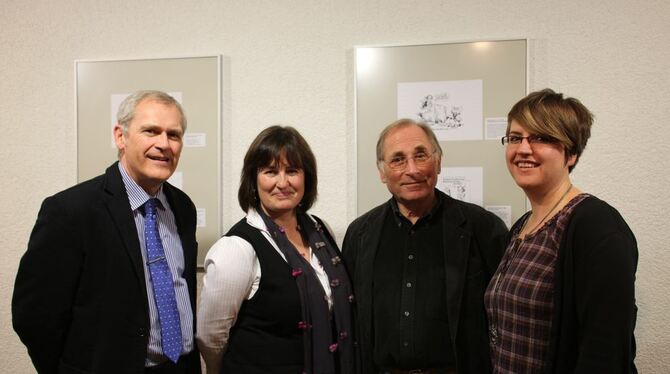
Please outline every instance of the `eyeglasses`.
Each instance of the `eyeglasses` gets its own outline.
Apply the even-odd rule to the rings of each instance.
[[[529,144],[553,144],[557,143],[557,140],[551,137],[544,135],[530,135],[526,136],[514,135],[506,135],[501,138],[501,144],[506,145],[512,144],[513,145],[517,145],[522,143],[523,139],[527,140]]]
[[[421,151],[416,153],[412,157],[407,157],[403,155],[394,156],[388,161],[382,161],[389,166],[390,169],[398,171],[403,170],[407,167],[408,162],[411,158],[413,160],[416,166],[422,166],[428,163],[436,152],[436,150],[430,153]]]

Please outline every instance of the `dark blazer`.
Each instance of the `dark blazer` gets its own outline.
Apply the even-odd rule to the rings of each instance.
[[[486,373],[491,371],[486,316],[483,301],[484,291],[499,262],[504,249],[507,230],[503,222],[494,215],[478,206],[454,199],[436,190],[444,198],[442,212],[443,238],[446,278],[446,294],[449,328],[459,373]],[[372,285],[375,257],[379,244],[385,216],[391,213],[391,204],[387,202],[373,209],[350,224],[343,243],[343,258],[352,278],[355,296],[355,309],[358,341],[357,348],[359,373],[377,373],[373,361],[373,302]]]
[[[143,373],[150,327],[147,293],[138,234],[122,178],[116,162],[102,175],[61,192],[44,200],[29,241],[28,248],[21,260],[16,280],[12,304],[13,326],[26,347],[36,369],[41,373]],[[196,215],[194,205],[187,195],[165,182],[162,188],[173,211],[184,251],[185,269],[183,275],[188,284],[192,310],[195,311],[197,242],[195,237]],[[193,373],[200,373],[199,353],[195,351],[187,357]]]

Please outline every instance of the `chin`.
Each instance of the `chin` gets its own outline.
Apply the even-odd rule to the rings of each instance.
[[[542,189],[543,185],[541,183],[526,181],[516,181],[516,184],[523,190],[527,193],[530,191],[536,190],[538,189]]]
[[[154,169],[151,174],[151,176],[155,179],[167,180],[170,176],[171,177],[175,170],[170,168],[157,168],[159,169]]]
[[[427,191],[428,190],[425,190],[421,191],[413,191],[404,193],[400,195],[399,198],[408,202],[418,202],[422,200],[430,197],[430,192],[433,190]]]

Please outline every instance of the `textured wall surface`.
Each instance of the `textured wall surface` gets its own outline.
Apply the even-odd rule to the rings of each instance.
[[[670,150],[667,124],[670,117],[670,3],[666,1],[498,1],[397,0],[189,1],[33,1],[1,0],[0,5],[0,125],[6,140],[0,149],[1,248],[5,259],[0,265],[0,340],[5,345],[0,355],[4,373],[34,373],[25,349],[11,329],[10,299],[16,270],[42,199],[75,183],[76,159],[73,60],[166,57],[223,53],[227,62],[224,74],[223,186],[225,230],[243,215],[236,203],[237,182],[244,151],[258,131],[273,123],[294,124],[312,145],[319,163],[320,197],[313,211],[327,219],[340,238],[355,214],[353,46],[366,45],[420,44],[483,39],[528,38],[530,42],[529,89],[550,87],[582,100],[597,116],[592,139],[572,178],[577,186],[604,199],[619,209],[637,235],[640,253],[637,283],[639,314],[637,329],[638,365],[642,373],[670,373],[670,296],[670,252],[666,249],[670,239],[666,216],[670,206]]]

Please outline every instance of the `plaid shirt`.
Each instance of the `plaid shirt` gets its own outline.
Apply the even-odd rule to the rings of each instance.
[[[540,372],[545,368],[547,349],[549,344],[553,309],[554,285],[554,275],[560,242],[571,213],[575,206],[590,195],[581,193],[573,199],[539,229],[522,240],[517,237],[522,226],[518,223],[511,236],[516,239],[511,241],[485,293],[485,304],[489,321],[489,330],[491,357],[494,373],[529,373]],[[526,214],[522,219],[527,220],[531,214]]]

